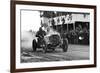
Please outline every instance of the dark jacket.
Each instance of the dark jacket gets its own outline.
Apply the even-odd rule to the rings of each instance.
[[[36,36],[36,37],[43,38],[46,34],[46,32],[40,27],[39,31],[37,31]]]

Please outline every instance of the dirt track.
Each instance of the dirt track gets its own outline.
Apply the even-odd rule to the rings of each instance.
[[[50,51],[50,49],[47,53],[43,53],[42,50],[42,48],[38,49],[37,52],[32,52],[32,50],[22,52],[21,58],[21,62],[23,63],[30,62],[47,62],[51,61],[49,62],[54,61],[64,61],[79,60],[88,60],[89,58],[89,46],[83,45],[69,45],[68,51],[67,52],[63,52],[61,48],[56,48],[56,50],[54,51]]]

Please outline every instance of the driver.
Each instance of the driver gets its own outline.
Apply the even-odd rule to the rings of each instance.
[[[43,39],[46,34],[46,33],[42,28],[41,26],[39,29],[39,31],[37,31],[36,36],[37,38],[38,36],[38,41],[42,41],[40,40]]]

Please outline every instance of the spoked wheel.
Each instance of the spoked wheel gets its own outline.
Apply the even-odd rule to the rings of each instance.
[[[43,52],[44,53],[46,53],[47,49],[47,46],[44,40],[42,44]]]
[[[37,43],[35,39],[32,41],[32,44],[33,52],[35,52],[37,48]]]
[[[63,45],[62,43],[63,52],[67,52],[68,48],[68,39],[63,39]]]
[[[43,47],[43,53],[46,53],[47,52],[47,48],[45,47]]]

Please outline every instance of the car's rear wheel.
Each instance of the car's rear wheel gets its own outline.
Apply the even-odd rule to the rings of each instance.
[[[68,39],[63,39],[63,43],[62,46],[63,52],[67,52],[68,50]]]
[[[32,44],[33,52],[35,52],[37,48],[37,43],[35,39],[32,41]]]

